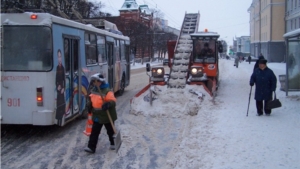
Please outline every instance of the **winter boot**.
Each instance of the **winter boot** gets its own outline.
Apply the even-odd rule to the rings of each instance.
[[[112,150],[115,150],[115,145],[110,145],[110,149]]]
[[[88,147],[87,147],[83,150],[89,153],[95,153],[95,151],[94,151]]]

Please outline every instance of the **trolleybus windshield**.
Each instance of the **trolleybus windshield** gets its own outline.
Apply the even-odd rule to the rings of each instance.
[[[52,69],[53,62],[52,55],[52,41],[51,30],[49,27],[41,26],[18,26],[15,25],[11,26],[3,26],[2,41],[3,46],[2,47],[1,59],[2,63],[2,69],[5,71],[48,71]]]

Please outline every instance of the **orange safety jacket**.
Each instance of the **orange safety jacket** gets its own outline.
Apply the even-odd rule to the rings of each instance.
[[[106,95],[106,93],[101,93],[92,91],[90,95],[89,95],[91,99],[92,105],[92,106],[95,110],[99,109],[98,110],[102,108],[102,105],[106,102],[112,101],[116,102],[116,99],[112,91],[108,91]]]
[[[109,102],[113,105],[108,109],[109,114],[110,114],[113,121],[117,120],[116,105],[116,99],[113,92],[108,88],[106,88],[100,89],[100,91],[96,88],[94,88],[91,92],[87,101],[87,107],[92,107],[92,111],[93,117],[92,116],[93,121],[97,121],[98,123],[103,124],[110,123],[109,119],[106,112],[102,110],[102,105],[107,102]]]

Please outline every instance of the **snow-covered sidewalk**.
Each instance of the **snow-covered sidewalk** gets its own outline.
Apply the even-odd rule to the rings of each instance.
[[[279,90],[280,86],[278,75],[285,73],[285,63],[271,63],[267,64],[274,72],[278,80],[276,94],[284,106],[273,110],[271,116],[256,116],[256,110],[254,96],[255,86],[253,87],[251,95],[249,113],[248,118],[246,115],[250,91],[249,80],[253,69],[254,63],[249,64],[246,62],[241,63],[238,68],[233,67],[233,61],[221,60],[221,66],[220,70],[221,84],[218,93],[217,102],[217,106],[212,109],[213,117],[213,126],[209,132],[211,132],[210,138],[208,142],[208,146],[202,152],[204,152],[202,162],[207,165],[203,168],[230,168],[234,169],[238,168],[249,169],[258,168],[275,169],[300,168],[300,113],[299,109],[300,97],[300,92],[291,93],[289,97],[285,97],[285,92]]]
[[[167,168],[179,168],[224,169],[251,169],[255,168],[260,169],[295,169],[300,168],[300,103],[300,92],[290,92],[288,98],[282,90],[281,92],[278,76],[285,73],[285,63],[270,63],[266,64],[274,71],[278,80],[276,93],[283,106],[273,110],[271,116],[256,116],[256,110],[254,96],[255,86],[253,87],[250,100],[249,115],[246,116],[250,90],[249,82],[250,76],[253,70],[254,62],[250,64],[246,62],[240,63],[239,68],[233,67],[233,61],[220,59],[220,86],[214,103],[209,96],[205,96],[202,103],[198,98],[185,91],[180,94],[175,95],[173,90],[168,91],[174,94],[169,98],[165,92],[162,97],[163,103],[154,102],[155,106],[151,108],[144,103],[138,108],[133,106],[134,109],[140,109],[132,113],[136,115],[135,121],[139,118],[156,119],[164,119],[173,125],[176,121],[175,127],[178,132],[173,138],[165,139],[164,143],[169,142],[168,147],[164,144],[159,143],[159,141],[151,142],[151,147],[155,147],[156,159],[160,159],[158,154],[166,154],[160,156],[167,158],[166,161],[155,162],[162,167]],[[178,111],[173,111],[180,108],[180,105],[183,109],[186,105],[181,105],[180,98],[184,99],[189,98],[189,106],[195,107],[198,112],[197,115],[191,116],[188,111],[182,114]],[[142,123],[136,121],[135,125],[141,128],[155,130],[160,134],[162,124],[151,123],[144,128]],[[194,106],[195,102],[199,106]],[[171,129],[167,131],[175,132]],[[164,133],[166,137],[169,133]],[[184,90],[189,90],[188,87]]]

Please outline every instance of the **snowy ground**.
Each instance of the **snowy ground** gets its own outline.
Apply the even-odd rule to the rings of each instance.
[[[160,65],[161,67],[163,62],[162,61],[158,61],[157,58],[155,61],[151,62],[145,62],[142,64],[137,62],[133,64],[132,62],[131,65],[131,69],[135,69],[144,68],[146,69],[146,64],[149,63],[150,63],[151,66],[155,66]]]
[[[254,88],[252,92],[248,118],[246,116],[250,89],[249,80],[254,64],[245,62],[239,64],[239,68],[233,67],[233,60],[220,59],[220,85],[215,102],[207,94],[202,100],[196,95],[189,92],[190,89],[205,93],[201,86],[188,86],[184,89],[168,89],[164,87],[158,87],[157,91],[158,95],[151,106],[143,99],[147,92],[135,99],[129,105],[129,100],[140,90],[147,85],[149,79],[145,72],[145,65],[136,64],[133,68],[130,84],[126,89],[123,95],[117,97],[117,107],[118,119],[115,124],[117,129],[121,131],[122,143],[118,153],[109,149],[109,143],[105,128],[103,128],[99,137],[96,154],[89,154],[83,151],[89,139],[82,132],[86,126],[86,120],[75,120],[62,128],[57,126],[49,126],[1,125],[1,169],[25,168],[42,169],[46,168],[97,169],[224,169],[300,169],[300,111],[300,92],[291,92],[287,98],[284,92],[279,90],[280,84],[278,80],[277,95],[284,107],[274,110],[271,116],[255,116],[256,112],[253,96]],[[273,69],[276,75],[284,74],[285,68],[284,63],[269,63],[269,67]],[[153,62],[152,66],[163,64]]]
[[[255,86],[252,90],[250,102],[249,115],[246,116],[250,90],[249,81],[254,65],[254,61],[250,64],[246,62],[240,63],[239,68],[233,67],[233,60],[228,60],[220,59],[220,86],[215,101],[207,94],[202,101],[196,95],[189,93],[190,89],[204,93],[203,87],[197,86],[187,86],[186,89],[169,89],[162,87],[157,88],[158,96],[151,107],[148,102],[144,102],[145,93],[139,97],[134,99],[131,108],[131,114],[136,116],[130,117],[134,125],[145,131],[134,130],[121,126],[126,138],[135,135],[140,135],[152,140],[145,144],[151,145],[143,151],[151,151],[155,152],[156,165],[163,168],[176,168],[227,169],[265,169],[300,169],[300,113],[299,109],[300,97],[300,92],[290,92],[288,97],[280,89],[278,75],[285,74],[285,63],[268,63],[267,65],[273,70],[276,75],[278,80],[276,93],[283,106],[273,110],[271,116],[256,116],[256,110],[254,96]],[[130,139],[130,142],[125,138],[120,151],[125,151],[130,146],[138,145],[142,147],[138,142],[142,139],[137,137]],[[146,162],[142,157],[140,163]],[[151,154],[148,158],[154,158]]]

